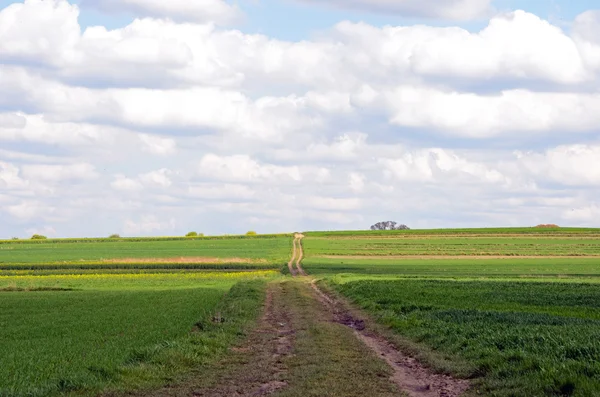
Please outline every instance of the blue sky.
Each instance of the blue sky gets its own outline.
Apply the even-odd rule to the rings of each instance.
[[[192,230],[208,233],[274,232],[321,229],[361,229],[388,218],[413,227],[524,226],[546,223],[575,226],[600,226],[600,39],[600,7],[593,1],[413,0],[240,0],[234,4],[217,0],[156,2],[152,0],[30,0],[23,2],[0,0],[0,121],[0,238],[41,233],[51,236],[180,235]]]

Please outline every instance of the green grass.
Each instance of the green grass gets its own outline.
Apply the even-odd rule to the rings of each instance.
[[[96,262],[108,259],[147,258],[203,257],[226,258],[259,259],[267,262],[280,264],[285,262],[289,255],[291,248],[291,238],[286,235],[275,236],[212,238],[147,239],[116,239],[83,240],[79,242],[75,240],[15,241],[1,241],[0,246],[0,265],[28,264],[33,265],[62,264],[77,264],[84,265],[88,262]]]
[[[517,237],[513,235],[473,236],[458,237],[454,235],[449,237],[431,236],[403,236],[396,234],[391,234],[387,237],[382,237],[363,235],[353,235],[345,237],[307,237],[304,242],[307,252],[307,257],[340,255],[353,256],[399,256],[414,255],[423,256],[432,255],[465,256],[473,255],[480,256],[575,256],[600,255],[600,236],[582,236],[560,237],[544,235],[532,237],[528,235]]]
[[[315,275],[336,273],[369,274],[382,274],[431,277],[530,277],[600,277],[600,258],[584,258],[518,259],[476,259],[465,257],[465,259],[388,259],[384,258],[364,259],[309,258],[303,261],[303,267],[310,273]]]
[[[24,277],[0,277],[0,392],[0,396],[50,396],[68,393],[91,395],[106,389],[127,390],[154,387],[174,380],[193,367],[208,363],[224,354],[228,346],[241,337],[257,316],[263,299],[264,280],[273,277],[273,271],[260,273],[184,275],[173,274]],[[214,323],[211,319],[219,311],[226,322]],[[57,288],[74,290],[52,291]]]
[[[436,351],[465,360],[471,364],[473,371],[469,375],[476,378],[473,394],[496,396],[596,396],[600,386],[600,285],[582,284],[495,282],[471,282],[416,280],[375,281],[371,280],[334,284],[335,288],[396,332]]]

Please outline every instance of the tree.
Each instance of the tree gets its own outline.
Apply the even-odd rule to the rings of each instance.
[[[255,231],[249,231],[245,234],[248,236],[256,236],[257,234],[257,232]]]
[[[111,239],[118,239],[122,237],[118,234],[113,234],[108,237]]]
[[[30,238],[33,240],[43,240],[47,239],[47,237],[42,235],[36,234],[35,234]]]
[[[370,227],[371,230],[409,230],[411,229],[407,226],[403,224],[398,224],[397,222],[393,221],[382,221],[384,222],[379,222],[375,224]]]
[[[193,231],[188,233],[187,232],[186,237],[198,237],[198,233]]]

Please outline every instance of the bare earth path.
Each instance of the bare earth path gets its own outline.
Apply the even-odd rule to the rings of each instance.
[[[306,274],[301,264],[303,253],[301,241],[304,236],[296,234],[293,242],[292,257],[288,265],[294,278],[274,281],[268,285],[264,311],[256,328],[242,345],[232,348],[229,353],[217,366],[199,368],[183,381],[158,390],[130,395],[151,396],[252,397],[257,396],[298,397],[361,397],[366,396],[383,397],[400,396],[423,397],[458,397],[468,388],[468,382],[433,373],[413,359],[404,355],[369,326],[367,322],[343,301],[322,290],[312,278],[295,276]]]

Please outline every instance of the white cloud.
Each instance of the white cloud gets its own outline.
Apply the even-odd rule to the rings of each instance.
[[[139,176],[140,181],[147,186],[165,188],[171,186],[172,182],[170,178],[172,171],[168,169],[162,169],[143,174]]]
[[[28,186],[28,182],[20,177],[20,171],[18,167],[12,164],[6,162],[0,161],[0,187],[9,190],[25,188]]]
[[[51,226],[42,226],[44,227],[34,228],[30,228],[26,230],[27,235],[32,235],[36,234],[46,236],[53,237],[57,236],[57,232],[55,228]]]
[[[568,93],[541,93],[519,89],[504,91],[492,96],[441,90],[427,87],[400,87],[386,96],[391,113],[391,122],[399,126],[431,128],[462,136],[475,137],[487,137],[524,131],[541,133],[564,130],[580,132],[590,132],[595,131],[600,120],[600,113],[592,110],[600,108],[600,94]]]
[[[115,180],[111,183],[111,187],[116,190],[133,192],[134,191],[138,191],[143,189],[142,183],[137,180],[129,178],[121,174],[115,176]]]
[[[482,182],[492,184],[510,184],[512,180],[499,171],[484,164],[470,161],[448,150],[442,149],[426,149],[413,152],[405,152],[402,157],[394,159],[379,159],[380,164],[384,167],[384,173],[402,182],[441,183],[453,183],[460,182],[465,183]]]
[[[45,219],[57,209],[40,201],[32,200],[27,200],[14,205],[10,205],[5,207],[6,212],[7,212],[14,217],[21,220],[41,219]]]
[[[587,225],[591,225],[596,227],[600,221],[600,206],[596,204],[592,204],[584,207],[573,208],[569,210],[565,210],[562,215],[563,218],[572,221],[580,222]]]
[[[162,220],[154,215],[143,215],[137,220],[127,219],[124,224],[123,229],[124,234],[133,236],[150,235],[158,233],[173,232],[177,223],[175,219],[171,218],[167,220]]]
[[[171,0],[167,1],[157,0],[82,0],[82,6],[98,8],[102,10],[116,13],[127,12],[131,12],[137,15],[161,18],[170,18],[177,21],[186,21],[199,23],[208,22],[214,22],[227,24],[239,21],[242,16],[242,14],[238,7],[223,0]]]
[[[309,196],[300,200],[299,205],[312,209],[321,210],[344,211],[350,211],[362,209],[362,201],[358,198],[338,198],[319,196]]]
[[[427,1],[417,0],[300,0],[311,4],[328,5],[332,5],[340,7],[357,9],[376,12],[393,13],[405,16],[440,18],[458,20],[467,20],[487,16],[491,9],[491,0],[431,0]]]
[[[55,66],[60,66],[76,60],[77,55],[75,47],[79,39],[80,30],[77,20],[79,13],[78,6],[69,4],[66,0],[25,0],[25,3],[14,3],[0,11],[0,59],[18,61],[33,64],[47,62]]]
[[[93,165],[86,163],[73,163],[75,164],[62,165],[30,164],[22,166],[22,171],[24,178],[34,180],[48,182],[61,182],[65,181],[72,182],[89,180],[97,178],[99,175]]]
[[[200,162],[198,168],[199,175],[210,178],[225,180],[252,182],[261,182],[302,181],[302,175],[299,167],[296,166],[288,167],[260,163],[246,155],[222,156],[212,154],[208,154],[203,157]]]
[[[256,196],[256,191],[245,185],[237,184],[203,184],[198,186],[190,186],[188,189],[189,196],[193,198],[216,200],[220,199],[225,200],[253,200]]]
[[[177,150],[177,145],[175,140],[171,138],[163,138],[163,137],[146,134],[139,134],[139,137],[144,146],[142,150],[143,150],[149,153],[160,155],[169,155],[174,154]]]
[[[542,153],[536,152],[516,152],[518,162],[523,169],[534,177],[542,181],[550,181],[564,185],[571,186],[581,185],[596,186],[600,186],[600,145],[566,145],[550,149]]]

